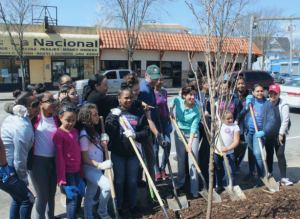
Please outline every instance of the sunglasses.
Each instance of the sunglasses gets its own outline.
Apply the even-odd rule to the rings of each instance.
[[[65,83],[61,83],[60,85],[73,85],[73,81],[66,81]]]
[[[39,105],[40,101],[37,101],[30,104],[32,105],[28,106],[32,108],[37,108]]]
[[[62,109],[59,114],[60,115],[61,115],[65,112],[70,111],[68,112],[73,112],[77,113],[78,109],[77,111],[77,108],[73,107],[67,107],[63,109]]]
[[[47,102],[51,103],[55,102],[55,99],[51,98],[48,99],[44,101],[41,101],[41,103],[46,103]]]

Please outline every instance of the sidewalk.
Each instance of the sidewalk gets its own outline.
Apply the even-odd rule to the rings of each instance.
[[[13,97],[12,92],[0,92],[0,101],[12,101],[16,98]],[[170,95],[175,95],[179,93],[179,90],[182,88],[165,88],[167,91],[169,96]],[[49,91],[53,94],[55,94],[59,91],[57,90],[51,90]]]

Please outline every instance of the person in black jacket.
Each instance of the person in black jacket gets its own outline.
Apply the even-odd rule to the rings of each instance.
[[[112,109],[106,120],[105,129],[111,140],[108,145],[108,148],[111,152],[111,159],[114,165],[113,165],[115,188],[117,201],[117,205],[120,216],[123,216],[122,205],[123,185],[126,178],[129,195],[130,205],[130,213],[134,214],[140,211],[137,205],[137,180],[139,165],[139,161],[131,144],[128,138],[131,137],[134,139],[137,146],[140,151],[142,150],[141,143],[146,140],[149,134],[149,125],[145,114],[135,106],[132,106],[133,102],[133,95],[126,82],[126,86],[122,85],[119,93],[118,100],[121,104],[116,108]],[[121,116],[125,122],[128,121],[127,132],[122,128],[119,122],[119,116]]]

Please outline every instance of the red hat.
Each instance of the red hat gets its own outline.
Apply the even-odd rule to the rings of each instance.
[[[271,85],[269,88],[269,92],[272,91],[277,92],[275,93],[280,93],[280,86],[276,84],[275,85]]]

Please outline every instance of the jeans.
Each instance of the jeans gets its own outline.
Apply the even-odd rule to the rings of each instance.
[[[114,165],[113,164],[114,178],[114,182],[116,195],[117,203],[117,208],[121,208],[122,206],[123,187],[125,179],[125,175],[126,173],[127,186],[129,195],[130,205],[131,207],[135,207],[137,204],[137,180],[139,165],[139,161],[137,157],[136,156],[128,157],[124,157],[116,155],[113,153],[111,153],[111,159]]]
[[[216,177],[216,187],[222,188],[223,186],[223,179],[222,181],[224,174],[225,171],[225,176],[227,184],[228,187],[229,185],[229,180],[228,175],[225,164],[224,158],[222,157],[218,154],[214,154],[215,169]],[[235,158],[234,153],[227,155],[227,159],[229,164],[229,168],[232,180],[232,186],[236,185],[235,184],[235,173],[234,175],[235,169]]]
[[[175,132],[175,141],[177,156],[178,170],[177,183],[176,187],[179,188],[183,186],[184,186],[185,180],[185,161],[186,149],[184,144],[182,140],[178,134],[176,130]],[[198,184],[199,186],[198,179],[198,173],[194,164],[193,163],[192,159],[188,155],[189,172],[190,176],[191,192],[194,195],[198,195]],[[192,145],[192,153],[197,163],[198,163],[199,138],[199,133],[196,133]],[[183,133],[184,136],[188,144],[190,137],[190,133]]]
[[[257,169],[258,175],[259,178],[264,176],[264,166],[262,158],[260,149],[259,147],[258,138],[253,135],[256,133],[248,131],[245,135],[245,139],[248,145],[249,160],[249,164],[250,172],[254,172],[255,164]],[[261,138],[262,146],[264,148],[265,138]],[[250,161],[251,159],[251,163]]]
[[[282,146],[278,141],[278,138],[268,139],[267,139],[265,144],[266,148],[266,158],[269,172],[272,173],[273,169],[273,161],[274,149],[275,147],[276,154],[278,161],[278,165],[280,170],[281,176],[281,178],[286,178],[286,160],[284,150],[285,152],[285,144],[286,138],[284,135],[283,144]]]
[[[32,209],[35,199],[33,195],[24,182],[17,177],[17,175],[12,175],[4,184],[1,180],[0,183],[0,189],[4,191],[9,194],[12,198],[12,200],[10,210],[10,219],[30,219],[31,217],[31,213]]]
[[[93,219],[92,211],[93,209],[93,199],[99,187],[101,188],[100,199],[100,201],[98,209],[101,214],[103,214],[107,213],[107,204],[109,200],[110,196],[110,186],[109,179],[103,174],[102,170],[99,170],[95,167],[94,167],[86,165],[84,167],[85,177],[87,180],[87,185],[85,197],[84,202],[84,207],[85,219]]]
[[[78,196],[80,196],[79,194],[72,199],[67,198],[66,202],[67,208],[67,219],[76,219],[76,211],[78,207],[81,203],[81,198]],[[78,187],[80,176],[80,171],[79,171],[75,173],[66,173],[66,178],[67,186],[74,186]]]
[[[32,167],[32,171],[30,171],[30,175],[37,198],[36,204],[34,210],[34,219],[44,219],[45,217],[48,219],[53,219],[54,217],[55,195],[56,191],[57,179],[56,171],[55,158],[47,158],[38,156],[34,156],[34,161]]]
[[[171,143],[170,139],[170,135],[169,122],[167,117],[163,119],[161,119],[161,123],[160,125],[158,121],[155,122],[156,127],[160,134],[161,133],[162,133],[165,140],[166,141],[168,142],[166,149],[167,149],[168,155],[170,155]],[[159,168],[159,145],[155,144],[154,146],[155,160],[155,172],[157,173],[161,171],[159,170],[165,170],[166,166],[166,156],[164,151],[163,154],[161,164],[161,168]],[[162,127],[162,131],[161,129]]]

